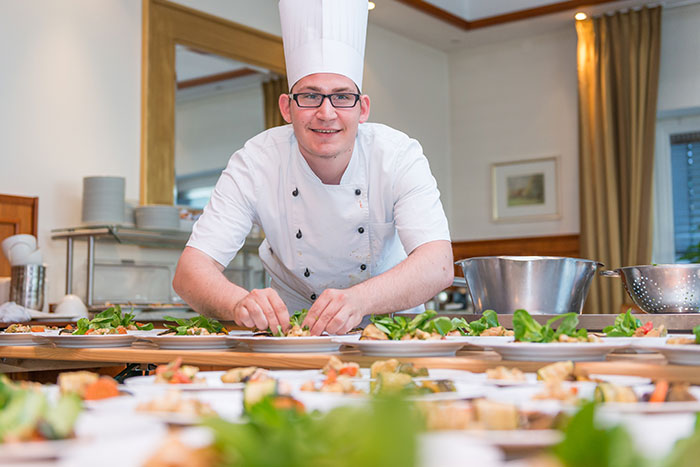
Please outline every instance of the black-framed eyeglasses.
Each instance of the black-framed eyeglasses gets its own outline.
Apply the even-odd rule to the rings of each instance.
[[[334,93],[330,94],[312,93],[309,92],[305,93],[298,93],[289,95],[297,104],[301,108],[317,108],[321,106],[325,98],[328,98],[334,108],[351,108],[356,105],[360,98],[360,94],[354,93]]]

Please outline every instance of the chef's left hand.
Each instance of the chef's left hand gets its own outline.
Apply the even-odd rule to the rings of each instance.
[[[360,324],[364,315],[364,309],[362,301],[358,294],[350,289],[338,290],[340,289],[325,289],[311,307],[303,323],[303,326],[308,326],[313,335],[320,335],[324,330],[331,334],[343,334],[354,328]]]

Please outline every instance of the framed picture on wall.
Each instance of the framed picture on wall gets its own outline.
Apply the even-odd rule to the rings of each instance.
[[[544,158],[498,163],[491,165],[492,188],[492,221],[497,222],[524,222],[560,219],[560,209],[558,179],[558,156]]]

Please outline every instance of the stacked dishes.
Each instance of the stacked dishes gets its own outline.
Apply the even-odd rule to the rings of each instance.
[[[82,221],[85,224],[119,224],[124,221],[125,201],[125,177],[101,176],[83,177]]]
[[[177,207],[170,205],[148,205],[135,208],[134,213],[137,228],[144,229],[178,230],[180,226],[180,222],[179,211]]]

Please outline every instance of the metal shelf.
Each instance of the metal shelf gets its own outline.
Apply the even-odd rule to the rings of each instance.
[[[90,308],[96,305],[93,300],[95,260],[94,249],[96,240],[116,241],[120,244],[159,248],[178,249],[184,248],[190,236],[191,231],[173,230],[140,229],[132,226],[110,224],[53,229],[51,238],[55,240],[65,239],[67,244],[66,259],[66,294],[72,294],[73,258],[73,242],[77,239],[87,241],[87,281],[86,304]],[[247,237],[240,251],[244,256],[244,267],[248,269],[248,255],[256,254],[263,238],[255,238]]]

